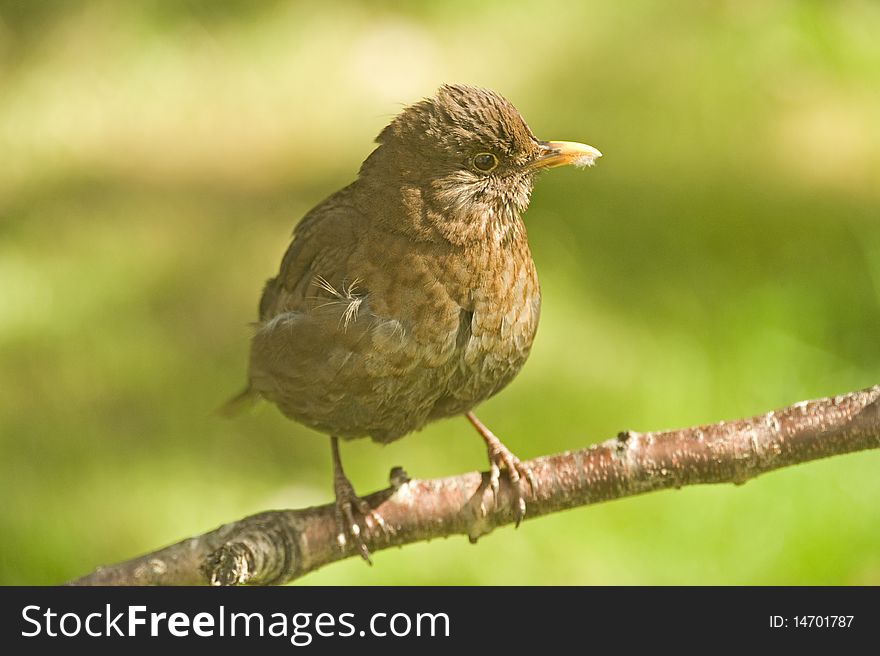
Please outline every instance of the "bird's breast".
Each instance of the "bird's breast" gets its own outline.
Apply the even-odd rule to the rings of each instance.
[[[450,277],[447,288],[459,306],[459,321],[454,350],[448,364],[449,371],[446,394],[437,402],[436,417],[465,411],[502,389],[520,371],[528,356],[537,328],[540,311],[540,291],[534,263],[524,238],[513,243],[493,244],[467,252],[450,272],[458,270],[458,274]]]

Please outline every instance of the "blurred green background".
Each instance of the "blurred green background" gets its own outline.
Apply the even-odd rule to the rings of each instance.
[[[523,458],[584,446],[626,429],[662,429],[751,415],[806,398],[858,389],[880,382],[880,11],[877,2],[604,2],[571,0],[399,3],[207,1],[51,2],[0,1],[0,576],[2,584],[54,584],[262,509],[328,503],[332,497],[328,440],[283,418],[270,406],[230,422],[211,413],[244,382],[249,332],[262,282],[275,273],[293,225],[309,208],[352,179],[377,133],[400,108],[449,81],[484,85],[510,97],[540,137],[586,141],[606,153],[595,170],[558,170],[540,180],[526,218],[544,292],[542,323],[529,365],[506,391],[483,406],[479,415]],[[353,559],[308,576],[306,584],[880,584],[880,453],[868,452],[787,469],[739,486],[691,488],[570,511],[498,531],[472,546],[462,537],[378,553],[372,569]],[[464,420],[453,418],[383,449],[365,440],[343,445],[343,461],[358,491],[382,488],[394,464],[421,478],[485,468],[485,450]]]

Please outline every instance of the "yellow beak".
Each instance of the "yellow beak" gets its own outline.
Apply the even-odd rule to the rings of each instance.
[[[577,142],[559,141],[541,142],[542,153],[532,166],[536,168],[550,168],[567,165],[584,166],[592,166],[598,158],[602,156],[602,152],[591,146]]]

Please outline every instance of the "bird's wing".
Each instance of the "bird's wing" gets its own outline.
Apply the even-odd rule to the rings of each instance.
[[[369,289],[353,264],[354,256],[369,229],[369,221],[351,203],[351,187],[336,193],[306,215],[294,231],[294,238],[283,259],[278,276],[267,282],[260,304],[260,319],[251,344],[248,394],[261,396],[277,404],[284,413],[318,429],[343,435],[353,434],[356,425],[362,432],[371,432],[371,427],[359,419],[360,410],[349,405],[376,392],[375,379],[385,374],[390,365],[384,359],[377,364],[370,356],[375,330],[377,339],[382,337],[384,324],[370,312]],[[391,336],[394,343],[402,340],[399,336]]]
[[[298,314],[310,314],[310,305],[326,310],[333,310],[330,306],[320,307],[333,300],[327,289],[315,284],[323,276],[335,276],[336,270],[328,270],[327,263],[336,263],[334,269],[344,265],[357,242],[357,233],[363,230],[365,218],[351,203],[352,187],[349,186],[332,195],[307,213],[295,228],[292,241],[282,260],[278,275],[268,280],[264,286],[259,305],[259,319],[251,350],[248,385],[219,409],[220,414],[232,417],[259,397],[261,385],[254,379],[271,368],[269,360],[279,353],[266,353],[262,346],[266,335],[276,334],[275,343],[289,343],[289,347],[298,344],[306,349],[315,347],[308,330],[297,330],[297,338],[292,341],[277,333],[280,326],[286,326],[285,331],[290,330]],[[299,353],[297,359],[301,360],[304,353]]]
[[[332,195],[305,215],[294,230],[293,240],[283,258],[278,276],[267,281],[259,305],[259,317],[261,322],[265,322],[282,313],[305,308],[309,300],[329,294],[329,290],[315,285],[319,276],[333,276],[336,272],[328,270],[328,263],[337,267],[345,263],[357,244],[358,234],[363,232],[367,219],[350,203],[353,187],[349,186]]]
[[[461,310],[437,281],[442,263],[426,257],[407,237],[379,231],[351,204],[351,190],[345,189],[327,200],[301,220],[277,277],[267,283],[260,306],[261,319],[252,340],[249,373],[249,396],[259,395],[276,404],[286,415],[321,431],[343,437],[370,435],[384,441],[397,438],[424,423],[451,370],[444,366],[454,354]]]

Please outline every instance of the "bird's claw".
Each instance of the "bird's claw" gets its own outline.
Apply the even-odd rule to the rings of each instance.
[[[464,414],[483,439],[486,445],[490,464],[489,485],[492,491],[494,504],[498,508],[498,496],[501,467],[506,468],[513,493],[515,526],[518,527],[525,515],[526,505],[522,481],[527,480],[534,495],[536,490],[535,479],[530,469],[525,465],[470,411]],[[479,509],[482,516],[486,514],[484,505],[481,501]]]
[[[496,438],[492,441],[487,440],[488,453],[490,464],[489,486],[492,490],[494,502],[497,508],[497,503],[500,479],[502,465],[507,471],[514,497],[514,512],[515,526],[518,527],[525,515],[526,509],[523,486],[523,479],[527,480],[531,490],[535,491],[535,479],[530,469],[525,465],[499,440]]]
[[[364,538],[366,532],[378,529],[385,535],[393,533],[380,514],[371,508],[365,500],[357,496],[348,479],[344,477],[337,477],[334,483],[336,501],[337,541],[341,549],[345,549],[350,539],[356,550],[367,563],[372,565],[369,551]],[[356,515],[360,515],[360,522],[356,519]]]

